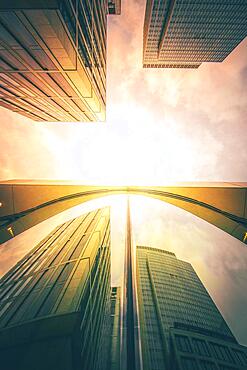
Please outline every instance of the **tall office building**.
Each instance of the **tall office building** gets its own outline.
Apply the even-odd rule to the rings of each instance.
[[[177,259],[173,253],[167,251],[146,247],[139,246],[136,251],[137,267],[137,287],[140,317],[141,343],[144,370],[220,370],[247,369],[247,364],[246,348],[238,344],[222,316],[192,267],[189,263]]]
[[[232,51],[247,35],[247,2],[244,0],[218,0],[212,1],[190,0],[147,0],[144,25],[143,46],[143,67],[150,68],[198,68],[202,62],[222,62]]]
[[[104,0],[1,0],[0,5],[0,106],[4,107],[37,121],[105,121],[106,94],[106,42],[108,3]],[[120,10],[119,1],[109,1],[110,10]]]
[[[104,208],[89,213],[61,225],[54,230],[0,280],[0,347],[1,369],[6,370],[55,370],[90,370],[103,369],[107,359],[105,344],[110,308],[110,221],[109,208]]]

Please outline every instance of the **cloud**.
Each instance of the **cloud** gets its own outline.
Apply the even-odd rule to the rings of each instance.
[[[159,125],[161,136],[165,138],[165,128],[170,126],[170,121],[174,122],[178,136],[183,138],[192,147],[196,163],[193,169],[194,178],[205,180],[231,180],[235,178],[246,180],[246,171],[245,166],[247,153],[245,136],[243,134],[246,128],[247,106],[246,77],[246,50],[247,40],[243,41],[228,57],[223,63],[205,63],[197,70],[141,69],[142,31],[144,12],[144,2],[132,1],[130,6],[126,7],[123,15],[110,22],[108,41],[108,116],[111,121],[111,114],[115,106],[119,111],[121,103],[127,118],[131,112],[128,108],[130,102],[138,109],[150,112],[150,134]],[[183,167],[188,170],[187,178],[191,177],[190,162]],[[141,117],[135,116],[132,123],[136,127],[136,120],[140,121],[141,127]],[[176,161],[177,173],[181,169]],[[142,137],[142,131],[140,127],[140,140]],[[233,148],[239,147],[237,153]],[[162,148],[158,146],[162,156]]]

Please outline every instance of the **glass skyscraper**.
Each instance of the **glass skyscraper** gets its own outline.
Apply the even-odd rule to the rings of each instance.
[[[143,46],[143,67],[150,68],[198,68],[202,62],[222,62],[232,51],[247,35],[247,2],[244,0],[217,0],[213,1],[191,0],[147,0],[144,25]]]
[[[120,10],[120,2],[109,2],[109,8],[106,0],[1,0],[0,7],[0,106],[4,107],[37,121],[105,121],[106,93],[106,49],[107,27],[107,14],[111,9],[111,14]]]
[[[143,365],[144,370],[208,370],[247,369],[247,355],[246,348],[239,345],[228,326],[191,265],[176,258],[174,253],[158,249],[140,246],[136,250],[137,278],[137,287],[140,318],[140,328]]]
[[[89,370],[104,369],[107,361],[106,335],[109,331],[110,315],[110,213],[109,208],[103,208],[89,213],[60,225],[43,240],[0,280],[0,346],[1,370],[55,370]]]

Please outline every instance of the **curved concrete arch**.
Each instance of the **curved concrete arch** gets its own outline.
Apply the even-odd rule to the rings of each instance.
[[[81,203],[107,195],[120,194],[129,194],[144,195],[167,202],[183,209],[205,220],[247,244],[247,183],[184,183],[166,186],[86,186],[78,183],[59,181],[27,181],[15,180],[15,181],[0,182],[0,244],[8,240],[35,225],[63,211]]]

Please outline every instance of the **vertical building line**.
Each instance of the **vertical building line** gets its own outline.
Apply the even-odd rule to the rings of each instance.
[[[159,324],[159,331],[163,346],[163,350],[165,361],[165,369],[168,370],[170,369],[169,364],[169,354],[167,341],[165,335],[165,331],[163,326],[162,317],[161,313],[157,296],[157,294],[153,277],[152,271],[150,267],[150,263],[147,255],[147,260],[146,260],[149,277],[151,285],[153,300],[157,317]]]
[[[158,58],[160,58],[160,55],[164,41],[164,40],[167,35],[171,20],[173,13],[175,2],[177,0],[171,0],[168,2],[167,9],[167,10],[164,18],[162,32],[161,30],[161,34],[158,47]]]
[[[139,329],[138,306],[137,302],[136,281],[135,261],[134,254],[135,253],[134,248],[132,234],[132,227],[131,223],[129,199],[128,197],[127,209],[126,228],[125,255],[125,260],[123,284],[123,292],[122,337],[122,349],[121,370],[142,370],[141,346]]]
[[[139,271],[139,267],[137,253],[137,248],[136,251],[136,273],[137,291],[138,311],[139,313],[138,318],[139,324],[139,328],[141,348],[140,347],[141,354],[142,366],[142,370],[145,370],[145,366],[150,363],[149,354],[147,343],[146,334],[143,325],[141,325],[145,320],[144,308],[144,304],[142,295],[141,290],[141,280]]]

